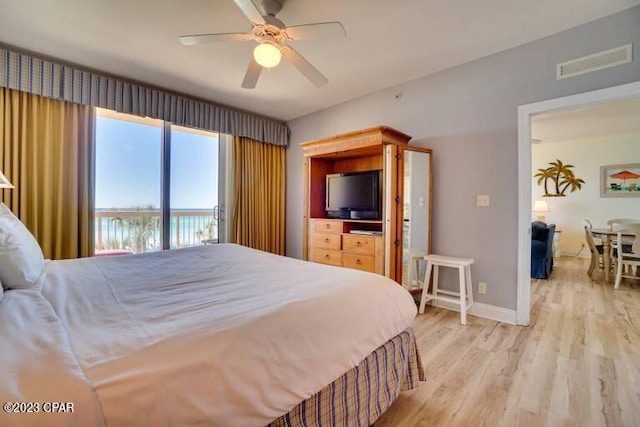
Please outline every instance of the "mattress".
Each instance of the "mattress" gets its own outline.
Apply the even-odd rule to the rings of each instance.
[[[76,402],[74,413],[45,418],[48,425],[76,423],[79,412],[84,416],[82,424],[135,425],[211,425],[262,426],[285,414],[360,363],[375,350],[408,328],[417,311],[412,298],[403,288],[383,276],[281,257],[236,245],[222,244],[140,255],[91,258],[47,263],[47,277],[41,291],[8,291],[0,304],[0,330],[4,351],[0,350],[0,363],[9,368],[1,373],[0,398],[7,402],[44,398]],[[2,414],[11,424],[30,423],[27,414]],[[15,356],[12,348],[26,346],[32,355],[27,361]],[[45,397],[40,392],[44,383],[49,391]],[[20,333],[9,331],[20,324]]]

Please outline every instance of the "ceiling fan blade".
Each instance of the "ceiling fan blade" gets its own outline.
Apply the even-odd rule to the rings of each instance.
[[[257,63],[253,57],[252,57],[244,77],[241,87],[247,89],[252,89],[256,87],[257,81],[259,77],[262,70],[262,66]]]
[[[293,48],[285,45],[281,49],[283,56],[287,60],[311,81],[315,86],[319,87],[328,83],[328,79],[321,73]]]
[[[318,39],[329,39],[346,38],[346,31],[340,22],[326,22],[324,23],[317,23],[286,27],[286,32],[290,39],[295,40]]]
[[[260,11],[251,0],[233,0],[236,4],[242,11],[252,23],[265,24],[265,21]]]
[[[180,37],[180,42],[184,45],[194,45],[215,42],[240,41],[247,41],[252,39],[252,35],[245,33],[218,33],[216,34],[209,34],[187,35]]]

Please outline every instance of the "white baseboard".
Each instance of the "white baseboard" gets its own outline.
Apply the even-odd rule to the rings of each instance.
[[[467,314],[509,324],[516,325],[516,310],[513,310],[491,305],[475,302],[472,312],[467,312]],[[443,301],[436,301],[435,306],[459,312],[460,308],[459,304]]]

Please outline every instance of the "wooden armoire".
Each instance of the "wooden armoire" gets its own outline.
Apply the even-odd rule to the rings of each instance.
[[[413,239],[416,246],[419,239],[422,251],[431,252],[431,176],[432,150],[409,146],[410,136],[390,127],[380,126],[302,143],[304,155],[303,258],[311,261],[378,273],[402,283],[410,247],[411,212],[416,212],[413,216],[420,235]],[[380,219],[334,219],[328,217],[326,209],[326,177],[331,174],[360,172],[380,170]],[[412,182],[412,174],[421,176],[420,182]],[[411,200],[413,193],[417,194],[415,201]],[[414,159],[419,155],[420,165]]]

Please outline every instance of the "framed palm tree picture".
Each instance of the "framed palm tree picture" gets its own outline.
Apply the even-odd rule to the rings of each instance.
[[[640,197],[640,163],[626,164],[600,166],[600,171],[601,183],[600,190],[601,197]]]

